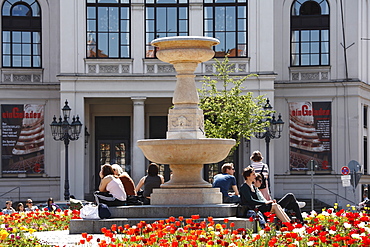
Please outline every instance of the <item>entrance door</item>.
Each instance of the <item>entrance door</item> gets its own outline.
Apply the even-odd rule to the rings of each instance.
[[[102,165],[107,164],[117,164],[121,166],[123,170],[131,175],[130,150],[130,117],[116,116],[112,116],[110,117],[96,117],[95,121],[96,125],[96,150],[95,175],[95,190],[98,189],[101,180],[99,174]]]

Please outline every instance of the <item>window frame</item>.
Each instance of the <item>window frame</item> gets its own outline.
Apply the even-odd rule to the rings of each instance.
[[[86,59],[131,59],[131,0],[118,0],[115,2],[108,2],[104,3],[99,0],[86,0],[86,37]],[[107,24],[107,30],[103,31],[99,30],[99,24],[102,24],[99,21],[99,8],[108,8],[108,13],[110,8],[117,9],[117,31],[113,31],[109,30],[109,24]],[[106,52],[99,49],[103,43],[99,39],[103,37],[103,33],[107,35],[107,40],[106,44],[107,50]],[[117,57],[109,54],[111,47],[117,47]],[[110,39],[115,36],[116,33],[118,40],[116,45],[110,43]],[[94,8],[95,17],[89,17],[89,8]],[[95,21],[94,30],[89,30],[89,21]],[[95,44],[90,43],[90,35],[95,35]],[[127,30],[122,30],[122,26],[124,21],[126,21],[128,26]],[[127,14],[127,18],[122,17],[122,9],[126,9]],[[95,48],[95,56],[90,56],[89,53]],[[122,36],[124,33],[127,37],[127,42],[123,43],[124,38]],[[127,56],[123,55],[123,50],[126,46],[127,52]],[[103,54],[107,56],[99,56],[98,54]],[[110,19],[105,20],[109,23]],[[108,54],[102,53],[104,52]],[[102,51],[101,53],[98,52]]]
[[[290,67],[305,67],[330,66],[330,7],[327,0],[295,0],[291,6],[290,23],[291,21],[290,30]],[[320,6],[321,13],[318,15],[300,15],[301,7],[309,2],[314,2]],[[318,33],[318,39],[312,38],[315,33]],[[296,9],[298,4],[300,4],[300,8]],[[309,36],[308,40],[305,39],[307,35]],[[314,49],[318,49],[318,51],[313,51]],[[296,48],[294,44],[298,44]]]
[[[229,57],[244,58],[248,57],[248,0],[203,0],[204,14],[203,13],[204,28],[203,32],[204,36],[212,37],[220,39],[220,44],[212,48],[215,52],[215,57],[224,57],[227,53]],[[223,26],[223,30],[216,30],[216,23],[215,19],[216,13],[216,9],[221,7],[229,8],[234,6],[235,14],[235,30],[231,31],[226,30],[225,26]],[[225,41],[228,33],[234,33],[235,35],[234,48],[226,50],[227,49],[226,44],[222,43],[224,41],[216,36],[220,33],[224,33]],[[245,7],[245,16],[240,18],[239,14],[239,7]],[[245,29],[239,30],[239,20],[245,21]],[[239,42],[238,38],[241,33],[245,33],[244,36],[245,42]],[[208,17],[206,11],[207,7],[212,9],[212,16]],[[207,21],[212,21],[212,30],[207,30]],[[245,47],[239,51],[238,47]],[[219,51],[217,50],[222,47],[223,50]]]
[[[175,0],[177,3],[167,3],[169,2],[158,3],[159,0],[145,0],[145,43],[144,48],[145,54],[145,58],[148,59],[156,58],[156,53],[158,48],[150,45],[151,41],[157,38],[165,37],[180,36],[189,36],[189,0]],[[159,8],[165,8],[167,13],[169,8],[176,8],[176,13],[178,18],[176,20],[176,31],[170,33],[167,29],[165,32],[159,32],[158,29],[159,25],[158,24],[158,19],[156,18],[157,14]],[[182,32],[180,29],[180,22],[185,20],[186,24],[186,31]],[[154,27],[154,31],[148,31],[148,22],[152,20]],[[186,18],[180,18],[180,8],[186,10]],[[148,19],[148,8],[153,8],[153,18]],[[168,15],[166,12],[166,25],[168,20]],[[165,34],[165,36],[162,36],[158,33]]]

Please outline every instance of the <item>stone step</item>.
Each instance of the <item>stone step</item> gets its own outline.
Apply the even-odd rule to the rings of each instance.
[[[124,217],[135,218],[167,218],[171,216],[177,217],[182,216],[189,219],[193,215],[198,215],[202,218],[207,218],[208,216],[217,217],[231,217],[236,216],[237,205],[233,204],[211,204],[209,205],[143,205],[127,206],[109,207],[113,218],[120,218]]]
[[[101,228],[105,227],[109,229],[114,223],[118,226],[122,226],[128,224],[131,226],[143,221],[150,223],[161,220],[169,219],[167,217],[165,218],[116,218],[95,220],[79,219],[72,219],[70,222],[70,227],[69,234],[79,234],[85,232],[92,234],[97,234],[101,233]],[[231,222],[235,223],[234,229],[241,228],[248,229],[252,229],[255,233],[257,230],[257,226],[256,222],[250,222],[249,218],[225,217],[229,220],[228,227]],[[224,222],[225,218],[213,218],[214,222],[217,224],[225,224]],[[200,218],[200,220],[207,221],[207,218]]]

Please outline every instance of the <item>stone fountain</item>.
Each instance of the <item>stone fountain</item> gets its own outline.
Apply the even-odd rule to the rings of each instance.
[[[167,62],[173,65],[177,73],[177,80],[173,98],[174,108],[169,110],[168,123],[167,139],[155,139],[139,140],[137,144],[149,161],[161,164],[169,164],[172,171],[172,175],[169,181],[162,185],[160,189],[155,189],[151,195],[151,205],[174,205],[185,204],[189,205],[210,204],[217,204],[222,203],[222,195],[219,188],[212,188],[211,184],[203,180],[202,175],[203,164],[216,163],[224,159],[235,144],[235,140],[231,139],[225,139],[205,138],[204,127],[204,118],[203,111],[198,107],[199,99],[194,79],[195,77],[194,72],[199,63],[210,60],[215,55],[212,46],[216,45],[220,42],[215,38],[195,36],[179,36],[155,39],[150,43],[158,48],[157,57],[162,61]]]

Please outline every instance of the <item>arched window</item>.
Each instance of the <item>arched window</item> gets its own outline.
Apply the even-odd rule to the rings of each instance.
[[[130,0],[86,0],[87,10],[87,58],[130,58]]]
[[[231,57],[247,57],[247,4],[246,0],[204,0],[204,35],[210,37],[216,38],[220,40],[220,44],[214,47],[215,53],[215,57],[224,57],[227,53]]]
[[[3,2],[2,11],[2,67],[13,67],[36,68],[41,67],[41,10],[37,1],[35,0],[7,0]]]
[[[180,36],[188,36],[188,6],[189,8],[188,0],[146,0],[145,8],[146,30],[145,32],[146,36],[146,58],[155,58],[155,48],[149,44],[151,41],[157,38],[165,37]]]
[[[329,33],[330,29],[329,20],[329,6],[326,0],[297,0],[293,2],[291,13],[291,66],[325,66],[330,64],[329,57]]]

